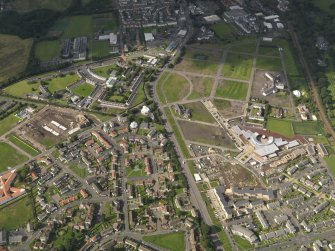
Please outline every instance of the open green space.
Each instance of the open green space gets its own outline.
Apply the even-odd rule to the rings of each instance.
[[[93,87],[92,85],[88,83],[85,83],[81,84],[72,89],[73,94],[81,97],[85,97],[89,96],[94,89],[94,85]]]
[[[279,72],[277,71],[282,71],[282,63],[280,58],[266,57],[258,56],[256,66],[259,70],[260,69],[268,71],[274,71]]]
[[[184,141],[180,131],[174,119],[171,111],[170,108],[166,107],[165,106],[164,111],[165,115],[173,131],[179,146],[185,158],[189,158],[190,156],[186,143]]]
[[[235,235],[233,235],[234,240],[237,245],[240,251],[241,250],[247,250],[252,248],[253,247],[251,243],[250,245],[250,242],[243,238],[239,236]]]
[[[82,233],[78,231],[73,231],[72,229],[68,228],[65,228],[58,230],[55,236],[54,235],[55,239],[52,241],[53,247],[57,250],[79,250],[81,246],[82,246],[84,241],[84,237]]]
[[[93,41],[92,44],[92,49],[91,56],[94,58],[101,58],[106,57],[110,55],[111,49],[109,45],[109,41]]]
[[[314,121],[307,121],[305,122],[293,122],[292,124],[295,134],[306,135],[315,135],[322,134],[322,131],[320,126],[318,122]]]
[[[252,66],[252,61],[253,57],[248,55],[232,53],[229,53],[225,62],[224,67],[224,76],[227,77],[244,80],[249,80],[251,74]]]
[[[146,100],[146,94],[144,88],[144,83],[141,83],[137,90],[137,92],[134,100],[131,105],[133,107],[138,105],[142,103]]]
[[[156,89],[159,100],[164,103],[165,101],[165,97],[163,91],[162,85],[163,87],[163,85],[167,80],[169,76],[169,73],[167,72],[163,72],[160,77],[156,85]]]
[[[36,44],[34,50],[35,56],[38,60],[43,61],[49,61],[55,59],[57,59],[59,56],[61,44],[60,43],[58,40],[53,40],[49,41],[41,41]]]
[[[216,91],[216,96],[219,97],[231,99],[241,100],[245,100],[247,95],[249,85],[246,83],[234,81],[223,81],[225,82],[219,84]]]
[[[218,62],[209,60],[193,59],[184,58],[181,63],[180,63],[175,66],[176,70],[177,70],[194,73],[209,75],[215,76],[218,70]]]
[[[293,128],[292,121],[286,120],[277,119],[269,118],[267,122],[266,127],[269,131],[280,134],[287,137],[292,137],[294,136],[294,132]]]
[[[28,222],[33,218],[33,213],[32,202],[29,196],[25,196],[24,198],[21,198],[16,201],[11,203],[11,202],[0,207],[0,223],[1,229],[6,230],[12,230],[16,229],[20,227],[25,227]]]
[[[290,45],[288,41],[283,39],[277,39],[273,40],[274,45],[275,43],[278,47],[282,48],[282,52],[284,56],[284,60],[286,69],[288,74],[291,75],[295,76],[299,75],[299,70],[298,70],[296,62],[292,52],[291,49]]]
[[[264,43],[266,42],[262,43],[261,44],[259,48],[259,55],[266,56],[270,56],[277,57],[281,56],[279,54],[278,47],[274,45],[271,43]]]
[[[246,37],[239,37],[235,40],[227,44],[228,47],[229,45],[230,50],[236,52],[253,53],[255,53],[256,50],[257,38],[252,36],[248,36]]]
[[[220,39],[224,39],[227,36],[233,33],[234,32],[234,28],[229,24],[225,23],[217,23],[212,25],[211,28],[214,32]]]
[[[22,119],[18,118],[14,113],[1,120],[0,121],[0,136],[6,133],[18,123]]]
[[[169,73],[169,75],[164,82],[160,85],[157,87],[161,87],[164,94],[165,100],[167,102],[176,102],[180,100],[187,95],[190,89],[190,86],[188,80],[182,76],[178,74],[174,73]]]
[[[333,154],[330,155],[324,158],[327,164],[329,169],[332,173],[335,178],[335,155]]]
[[[190,99],[195,99],[203,97],[207,97],[210,96],[214,80],[211,78],[204,78],[196,77],[192,79],[193,88],[191,93],[188,97],[187,99],[192,100]]]
[[[172,251],[184,251],[185,249],[184,232],[174,232],[176,233],[164,234],[160,235],[144,236],[143,239],[145,241],[153,244],[159,247]]]
[[[126,174],[127,178],[131,178],[145,176],[146,174],[145,169],[145,165],[143,161],[141,160],[136,160],[134,164],[133,162],[131,165],[126,166]]]
[[[92,71],[100,76],[107,78],[109,77],[111,72],[112,72],[114,68],[115,70],[116,65],[109,65],[105,66],[92,69]]]
[[[58,20],[50,30],[55,31],[59,31],[63,32],[61,36],[62,39],[82,36],[86,36],[90,38],[93,34],[93,16],[87,15],[78,15],[80,16],[75,16],[65,17]]]
[[[209,123],[215,123],[215,119],[213,117],[207,110],[200,100],[199,102],[195,102],[189,103],[184,105],[185,107],[191,110],[191,119],[197,121],[201,121]]]
[[[84,178],[88,176],[89,174],[87,170],[88,169],[80,166],[74,165],[75,166],[70,166],[70,169],[80,177]]]
[[[0,34],[0,47],[1,51],[0,56],[0,82],[8,79],[12,77],[17,77],[17,75],[25,70],[28,63],[31,48],[33,43],[33,39],[22,39],[16,36],[6,35]]]
[[[231,107],[231,105],[230,101],[219,99],[215,99],[214,98],[213,103],[216,107],[218,110],[222,110],[227,109]]]
[[[13,9],[19,12],[27,12],[39,9],[48,9],[58,11],[63,11],[69,8],[73,1],[71,0],[13,0],[15,1],[11,1],[11,3],[13,7]]]
[[[0,169],[0,172],[7,170],[8,167],[13,167],[18,165],[28,160],[28,157],[20,153],[14,148],[8,144],[4,142],[0,142],[0,158],[2,161]]]
[[[47,81],[47,86],[50,92],[53,93],[57,91],[65,89],[67,86],[79,80],[79,78],[77,74],[67,74],[69,75],[60,76]]]
[[[29,154],[33,156],[35,156],[39,154],[40,152],[32,146],[20,138],[12,134],[11,133],[8,137],[9,140],[18,147]]]

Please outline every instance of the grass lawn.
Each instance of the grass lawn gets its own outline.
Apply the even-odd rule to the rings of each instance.
[[[291,50],[291,49],[290,45],[288,41],[283,39],[276,39],[272,42],[283,49],[285,65],[287,71],[289,75],[295,75],[293,76],[299,75],[299,72],[296,64],[295,59]]]
[[[308,121],[304,122],[294,122],[292,123],[295,134],[306,135],[315,135],[322,134],[322,132],[319,123],[315,121]]]
[[[217,89],[216,91],[216,95],[217,97],[221,97],[231,99],[241,100],[245,100],[247,95],[248,90],[248,86],[249,87],[247,83],[238,82],[234,81],[223,81],[225,82],[219,84]]]
[[[144,171],[144,167],[143,165],[139,165],[138,167],[133,168],[129,166],[126,167],[126,172],[127,178],[132,178],[137,177],[146,176],[145,169]]]
[[[33,41],[32,39],[27,39],[23,40],[16,36],[6,35],[0,34],[0,47],[1,51],[0,56],[0,82],[8,79],[17,75],[25,70],[28,63],[29,56]]]
[[[160,235],[144,236],[143,239],[146,242],[148,242],[160,247],[167,249],[171,251],[184,251],[185,249],[184,232],[174,232],[176,233],[164,234]]]
[[[191,119],[197,121],[201,121],[209,123],[215,123],[215,119],[213,117],[207,110],[203,104],[199,101],[200,102],[195,102],[187,104],[185,104],[185,107],[191,110],[191,115],[192,113]]]
[[[280,56],[279,54],[278,47],[271,44],[264,44],[266,43],[262,44],[262,42],[259,48],[259,55],[270,56],[274,56],[278,57]]]
[[[332,155],[328,155],[330,156],[324,158],[327,164],[329,169],[332,173],[335,178],[335,156],[333,153]]]
[[[190,99],[195,99],[203,97],[207,97],[210,96],[214,80],[210,78],[204,78],[196,77],[192,79],[193,88],[191,93],[188,97],[187,99],[192,100]]]
[[[39,154],[40,152],[32,146],[18,137],[12,134],[11,133],[8,137],[9,140],[18,147],[22,149],[24,151],[33,156],[35,156]]]
[[[60,250],[63,248],[66,250],[79,250],[83,243],[84,239],[84,237],[80,232],[67,229],[66,230],[60,229],[57,233],[54,240],[53,239],[52,243],[55,249]]]
[[[70,7],[73,1],[71,0],[14,0],[16,1],[11,1],[11,4],[16,11],[21,12],[26,12],[35,10],[40,9],[48,9],[58,11],[63,11]]]
[[[144,83],[141,83],[137,90],[137,92],[134,100],[131,105],[131,107],[132,107],[136,106],[140,104],[146,100],[146,95],[144,89]]]
[[[188,59],[184,58],[181,63],[180,63],[175,66],[176,70],[201,74],[210,75],[215,76],[218,70],[218,62],[207,60],[192,59]]]
[[[29,196],[25,196],[25,197],[7,205],[0,207],[0,223],[1,229],[6,230],[13,230],[21,226],[25,227],[26,224],[33,218],[32,203]]]
[[[242,37],[244,38],[239,37],[239,39],[227,44],[230,48],[230,50],[236,52],[255,53],[256,49],[257,38],[255,37]]]
[[[21,119],[15,116],[14,112],[13,114],[12,114],[1,120],[0,121],[0,136],[6,133],[7,132],[17,124]]]
[[[85,168],[78,166],[70,166],[70,169],[76,174],[80,177],[83,178],[87,177],[89,174],[86,168]]]
[[[227,109],[231,107],[231,105],[230,101],[219,99],[215,99],[214,98],[213,103],[216,107],[219,110],[223,110]]]
[[[157,94],[159,99],[163,104],[165,101],[165,97],[163,92],[163,88],[162,87],[165,82],[166,82],[169,77],[170,74],[167,72],[163,72],[160,77],[158,81],[157,82],[156,86]]]
[[[240,251],[241,250],[247,250],[252,248],[253,247],[251,243],[245,239],[239,236],[235,235],[233,235],[233,237]]]
[[[94,85],[93,87],[92,85],[87,83],[84,83],[72,89],[73,94],[78,96],[85,97],[89,96],[93,90],[94,89]]]
[[[79,78],[77,74],[70,74],[63,76],[54,78],[48,81],[47,80],[48,84],[47,86],[50,92],[53,93],[59,90],[65,89],[67,86],[79,80]]]
[[[225,23],[218,23],[213,25],[212,24],[211,28],[220,39],[223,39],[228,35],[232,34],[234,32],[234,28],[229,24]]]
[[[178,74],[174,73],[170,73],[166,80],[160,85],[165,95],[165,103],[168,102],[176,102],[180,100],[188,94],[190,87],[188,80],[186,79],[182,76]]]
[[[190,156],[186,143],[184,141],[180,131],[175,121],[171,112],[170,108],[166,107],[165,106],[164,111],[165,115],[173,131],[179,146],[185,158],[189,158]]]
[[[90,39],[93,34],[93,16],[87,15],[80,15],[78,16],[72,16],[59,19],[51,29],[51,30],[58,31],[63,31],[63,33],[61,37],[62,39],[67,38],[83,36],[87,36]]]
[[[256,67],[259,69],[270,71],[274,71],[279,72],[277,71],[282,71],[282,63],[280,58],[274,58],[258,56],[257,61]]]
[[[92,47],[91,56],[96,58],[100,58],[105,57],[110,55],[110,51],[111,51],[108,41],[93,41],[92,43]]]
[[[25,156],[20,153],[18,153],[16,149],[6,143],[2,142],[0,142],[0,159],[2,159],[2,163],[0,168],[0,172],[7,170],[8,167],[13,167],[22,163],[28,160],[28,157]]]
[[[58,40],[53,40],[51,41],[44,41],[38,42],[35,46],[34,50],[35,56],[38,60],[43,61],[49,61],[59,57],[61,44],[60,43]]]
[[[229,53],[227,57],[226,61],[224,65],[224,76],[227,77],[244,80],[249,80],[252,68],[252,56],[245,55],[233,53]]]
[[[103,77],[108,78],[113,69],[115,69],[116,66],[114,65],[107,65],[109,66],[105,66],[92,69],[93,72]]]
[[[266,128],[272,132],[280,134],[284,136],[291,137],[295,136],[294,135],[294,132],[293,128],[292,121],[284,120],[282,120],[270,118],[271,119],[268,119],[266,126]]]

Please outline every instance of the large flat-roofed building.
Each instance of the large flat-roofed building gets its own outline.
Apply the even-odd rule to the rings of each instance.
[[[258,242],[258,239],[254,232],[242,226],[238,225],[232,225],[231,228],[232,233],[239,236],[244,238],[250,242],[250,243],[254,243]]]
[[[269,200],[273,200],[275,197],[274,192],[272,189],[252,188],[244,187],[242,188],[234,186],[224,192],[227,194],[234,195],[240,197],[247,197],[247,198],[251,197],[255,197],[260,199]]]
[[[214,193],[215,196],[223,212],[226,219],[228,219],[232,218],[232,210],[229,206],[227,201],[225,199],[223,195],[224,191],[224,187],[223,186],[219,186],[213,189]]]

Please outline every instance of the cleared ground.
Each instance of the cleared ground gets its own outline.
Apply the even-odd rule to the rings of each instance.
[[[160,235],[144,236],[143,239],[145,241],[151,243],[155,245],[171,251],[184,251],[185,249],[184,232],[177,232],[173,233]]]
[[[197,142],[216,146],[220,146],[229,148],[233,148],[235,147],[233,143],[229,137],[223,129],[219,127],[213,126],[204,125],[199,123],[178,120],[178,122],[180,126],[186,140],[194,141]]]
[[[191,110],[191,114],[192,114],[191,120],[207,122],[208,123],[215,123],[215,119],[213,117],[207,110],[203,104],[199,101],[200,102],[194,102],[187,104],[183,105],[187,108]]]
[[[229,53],[226,59],[224,66],[224,76],[236,79],[247,80],[249,80],[252,68],[252,61],[253,57],[248,55],[233,53]]]
[[[25,156],[20,153],[14,148],[8,144],[4,142],[0,142],[0,159],[2,160],[1,163],[0,172],[7,170],[8,167],[13,167],[22,163],[28,160],[28,157]]]
[[[231,99],[241,100],[245,100],[247,95],[249,85],[246,83],[239,82],[235,81],[225,81],[227,80],[223,81],[218,85],[216,92],[216,96],[219,97]]]
[[[17,75],[25,70],[27,65],[29,56],[33,41],[32,39],[27,39],[23,40],[16,36],[6,35],[0,34],[0,51],[1,49],[0,58],[0,82],[8,79]]]
[[[292,124],[292,121],[286,120],[277,119],[269,118],[267,122],[266,127],[269,131],[283,135],[283,136],[292,137],[294,136],[294,132]]]
[[[193,86],[193,88],[191,93],[188,97],[187,99],[191,100],[192,99],[196,99],[210,96],[214,80],[215,79],[210,78],[196,77],[188,77],[191,79]]]

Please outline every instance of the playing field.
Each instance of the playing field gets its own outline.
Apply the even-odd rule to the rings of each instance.
[[[282,63],[280,58],[267,57],[259,56],[258,55],[256,67],[259,69],[269,71],[275,71],[277,72],[282,71]]]
[[[25,196],[25,197],[20,199],[15,202],[11,203],[6,206],[2,206],[0,209],[0,225],[3,230],[12,230],[16,229],[21,226],[25,228],[27,223],[33,218],[32,203],[29,196]]]
[[[207,110],[203,104],[199,101],[200,102],[194,102],[187,104],[183,105],[187,108],[191,110],[191,119],[197,121],[201,121],[209,123],[215,123],[215,119],[213,117]]]
[[[252,61],[253,57],[252,56],[233,53],[229,53],[227,57],[226,61],[224,65],[224,76],[227,77],[244,80],[249,80],[252,68]]]
[[[211,26],[211,28],[220,39],[224,39],[225,38],[229,35],[234,32],[234,28],[230,25],[225,23],[219,23]]]
[[[84,84],[81,84],[72,89],[73,94],[81,97],[85,97],[89,96],[92,92],[94,88],[94,86],[91,86],[93,85],[86,83],[82,83]]]
[[[32,39],[27,39],[23,40],[16,36],[6,35],[0,34],[0,47],[1,51],[0,56],[0,82],[12,77],[17,76],[17,74],[23,72],[26,68],[28,61],[29,56],[33,41]]]
[[[223,81],[225,82],[219,84],[216,91],[216,95],[217,97],[221,97],[231,99],[241,100],[245,100],[247,95],[249,85],[246,83],[239,82],[233,81]]]
[[[190,89],[189,81],[182,76],[178,74],[174,73],[168,73],[168,76],[164,75],[167,77],[162,80],[162,81],[157,87],[157,88],[161,88],[161,90],[163,93],[163,95],[165,103],[168,102],[175,102],[180,100],[187,95]]]
[[[18,123],[18,122],[22,119],[18,118],[14,113],[10,115],[1,120],[0,121],[0,136],[6,133]]]
[[[210,96],[214,80],[215,79],[210,78],[194,77],[191,78],[191,79],[193,87],[191,94],[188,97],[189,100],[194,99],[200,98],[202,97],[206,97]]]
[[[25,12],[32,11],[38,9],[49,9],[58,11],[62,11],[66,10],[70,6],[73,1],[71,0],[13,0],[15,1],[11,1],[11,3],[14,9],[15,10],[19,12]]]
[[[35,56],[36,58],[41,61],[48,61],[59,58],[59,54],[61,49],[61,45],[60,41],[56,40],[51,40],[53,41],[44,41],[38,42],[35,46],[35,52],[34,50]]]
[[[0,158],[2,161],[0,168],[0,172],[7,170],[8,167],[13,167],[22,163],[28,160],[28,157],[25,156],[20,153],[14,148],[6,143],[2,142],[0,142]]]
[[[32,146],[26,142],[24,141],[20,138],[12,134],[8,136],[8,138],[11,142],[24,151],[33,156],[35,156],[39,154],[40,152]]]
[[[164,234],[160,235],[144,236],[143,239],[146,243],[147,242],[151,243],[155,245],[171,251],[184,251],[185,249],[184,232],[174,232],[176,233]]]
[[[283,135],[283,136],[292,137],[294,136],[294,129],[293,131],[292,121],[284,120],[282,120],[270,118],[267,122],[266,127],[269,131]]]
[[[292,123],[295,134],[306,135],[315,135],[322,134],[322,131],[320,126],[318,122],[314,121],[307,121],[305,122],[294,122]]]

